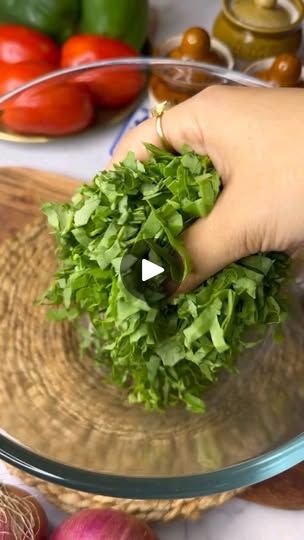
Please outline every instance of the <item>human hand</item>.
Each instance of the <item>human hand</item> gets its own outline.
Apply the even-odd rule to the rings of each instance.
[[[304,245],[304,95],[302,89],[257,89],[222,86],[213,86],[166,112],[161,120],[165,136],[177,152],[185,143],[200,154],[208,154],[222,178],[223,190],[212,212],[205,218],[199,219],[185,231],[183,237],[192,261],[193,272],[182,286],[182,290],[191,289],[230,263],[253,253],[272,251],[286,251],[291,253]],[[155,127],[155,119],[150,119],[129,132],[119,145],[113,157],[113,162],[122,161],[129,150],[133,150],[138,158],[144,160],[147,156],[143,143],[148,142],[161,146]]]

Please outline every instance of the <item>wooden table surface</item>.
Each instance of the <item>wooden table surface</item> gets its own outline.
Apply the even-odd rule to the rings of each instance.
[[[0,168],[0,241],[2,241],[8,236],[15,233],[34,218],[40,214],[40,209],[42,204],[47,201],[53,201],[57,202],[67,200],[71,197],[76,187],[80,185],[78,181],[55,174],[38,171],[33,169],[14,167]]]

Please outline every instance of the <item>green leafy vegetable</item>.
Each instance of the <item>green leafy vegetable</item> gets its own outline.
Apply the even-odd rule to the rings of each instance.
[[[128,389],[130,403],[143,403],[148,409],[159,409],[183,402],[188,409],[197,412],[204,411],[203,393],[217,380],[222,370],[235,371],[235,361],[240,352],[253,345],[248,336],[262,337],[271,325],[278,325],[284,320],[286,313],[282,287],[289,275],[289,259],[285,254],[273,253],[251,256],[231,265],[211,278],[195,291],[169,300],[155,291],[152,304],[143,298],[135,298],[125,289],[119,271],[123,255],[141,240],[149,240],[153,250],[153,242],[157,241],[154,257],[163,257],[162,246],[169,244],[180,256],[184,263],[184,276],[190,273],[190,262],[180,237],[181,232],[198,217],[206,216],[212,210],[220,191],[220,178],[208,157],[195,155],[188,147],[179,157],[147,144],[151,156],[145,163],[138,162],[132,153],[112,171],[104,171],[96,175],[91,185],[83,185],[69,205],[48,204],[44,206],[44,211],[56,233],[61,263],[53,285],[43,298],[59,308],[49,315],[56,320],[68,319],[72,321],[85,314],[89,316],[92,328],[91,337],[83,330],[86,345],[90,344],[99,365],[106,368],[112,382]],[[166,261],[174,278],[174,258],[167,257]]]

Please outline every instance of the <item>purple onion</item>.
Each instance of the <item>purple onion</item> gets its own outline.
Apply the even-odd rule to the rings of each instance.
[[[70,517],[66,520],[55,530],[51,536],[51,540],[157,540],[155,533],[144,523],[132,516],[116,510],[111,509],[97,510],[91,510],[83,510]]]

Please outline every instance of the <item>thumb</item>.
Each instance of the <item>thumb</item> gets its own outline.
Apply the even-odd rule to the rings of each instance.
[[[186,278],[177,290],[177,294],[187,292],[195,288],[209,277],[233,262],[250,254],[246,246],[246,221],[243,211],[234,211],[239,208],[240,204],[236,205],[236,201],[233,191],[230,186],[226,186],[222,192],[213,209],[207,217],[199,219],[184,232],[182,237],[190,257],[191,258],[192,268],[191,274]]]

